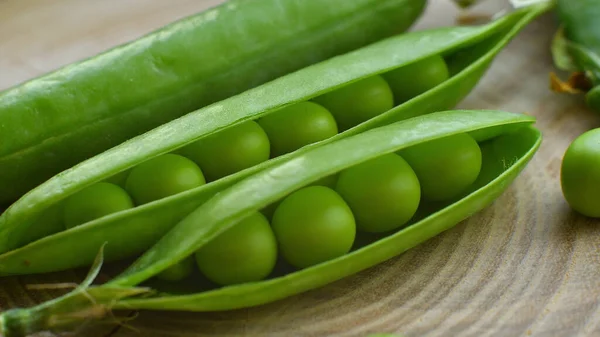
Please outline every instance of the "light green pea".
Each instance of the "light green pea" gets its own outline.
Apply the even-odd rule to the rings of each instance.
[[[195,264],[193,256],[191,256],[175,264],[164,270],[160,273],[156,275],[156,278],[167,281],[180,281],[188,277],[194,272]]]
[[[196,261],[199,269],[209,280],[220,285],[228,285],[244,283],[262,280],[270,274],[274,268],[277,258],[277,243],[268,221],[261,213],[256,212],[217,237],[198,250],[195,254]]]
[[[72,195],[65,201],[63,211],[63,217],[66,228],[71,228],[107,215],[135,207],[128,193],[117,185],[105,182],[99,182],[88,187]]]
[[[467,189],[477,178],[481,169],[482,161],[482,154],[478,143],[469,135],[465,133],[459,134],[430,141],[407,148],[399,152],[414,170],[420,182],[423,198],[430,201],[443,201],[452,199]]]
[[[393,93],[394,99],[396,104],[400,104],[409,100],[435,87],[445,81],[449,78],[449,72],[448,67],[444,59],[438,55],[434,55],[409,65],[398,68],[383,74]]]
[[[596,128],[588,131],[577,137],[570,145],[566,151],[562,160],[560,180],[563,196],[572,209],[585,216],[595,218],[600,218],[600,128]]]
[[[420,202],[420,184],[414,172],[405,160],[396,154],[387,154],[341,171],[335,188],[348,204],[356,216],[358,230],[375,233],[389,231],[399,228],[410,220],[416,212]]]
[[[330,260],[348,253],[352,247],[356,234],[355,220],[351,210],[341,197],[332,189],[322,186],[309,186],[301,189],[287,196],[279,205],[273,215],[272,226],[280,248],[281,254],[287,262],[298,268],[304,268]]]
[[[260,125],[253,121],[248,121],[224,130],[223,130],[199,140],[177,151],[184,156],[191,159],[200,166],[208,181],[213,181],[256,165],[269,159],[270,155],[270,142],[268,137]]]
[[[328,109],[334,115],[340,131],[344,131],[383,113],[391,109],[394,105],[393,93],[385,79],[379,75],[375,75],[350,84],[315,98],[313,100]]]
[[[179,155],[173,154],[166,154],[151,159],[133,168],[128,177],[126,183],[126,190],[130,193],[136,204],[140,205],[170,196],[205,184],[205,180],[201,169],[191,160]]]

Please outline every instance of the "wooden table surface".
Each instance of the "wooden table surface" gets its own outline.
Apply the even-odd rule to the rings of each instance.
[[[552,15],[546,15],[530,25],[499,55],[482,81],[460,107],[500,109],[531,114],[538,118],[537,126],[544,132],[543,145],[531,163],[510,188],[493,205],[450,230],[392,260],[326,287],[258,308],[215,314],[144,312],[124,326],[87,329],[77,332],[77,336],[153,337],[174,336],[363,336],[373,332],[398,332],[411,336],[600,336],[600,221],[587,219],[572,212],[562,197],[559,180],[561,158],[569,143],[579,134],[600,124],[600,117],[583,106],[579,97],[556,95],[548,90],[548,75],[553,69],[548,47],[556,26]],[[53,0],[1,0],[0,5],[0,90],[137,37],[165,24],[221,2],[217,0]],[[4,309],[15,305],[28,306],[36,302],[49,299],[52,293],[23,291],[21,286],[34,280],[25,277],[0,280],[0,308]],[[457,9],[447,0],[430,0],[430,7],[414,29],[454,24]],[[65,276],[50,275],[46,281],[64,280]]]

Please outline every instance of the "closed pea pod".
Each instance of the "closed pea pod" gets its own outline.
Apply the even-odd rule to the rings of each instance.
[[[166,25],[137,39],[0,92],[0,204],[14,201],[25,193],[56,174],[133,137],[203,107],[307,66],[356,49],[407,30],[424,11],[426,0],[230,0],[215,7]]]
[[[302,190],[307,185],[333,173],[341,172],[361,164],[426,142],[459,134],[469,134],[480,144],[483,158],[481,173],[462,198],[446,205],[423,204],[412,221],[367,245],[353,249],[348,253],[260,281],[220,287],[196,293],[172,295],[160,293],[141,297],[113,296],[111,306],[113,310],[147,309],[154,310],[203,311],[228,310],[264,304],[328,284],[391,258],[452,227],[462,220],[486,207],[507,189],[535,154],[541,142],[541,132],[530,125],[535,121],[532,117],[499,111],[464,111],[458,110],[433,113],[380,127],[311,149],[289,160],[250,176],[223,190],[191,212],[124,272],[106,284],[87,287],[85,293],[76,291],[43,307],[8,311],[2,314],[3,331],[9,337],[12,331],[21,331],[35,323],[44,322],[35,329],[43,329],[59,321],[42,319],[50,315],[68,315],[70,311],[58,313],[57,309],[67,307],[78,312],[85,312],[94,304],[109,303],[104,294],[113,294],[114,289],[128,290],[134,294],[148,289],[135,286],[190,256],[232,229],[243,226],[244,221],[268,204]],[[91,295],[96,301],[79,301]]]
[[[453,27],[410,33],[392,38],[304,69],[194,112],[116,147],[52,178],[14,204],[0,218],[0,251],[5,252],[0,257],[0,275],[47,272],[91,264],[100,246],[107,241],[106,254],[112,259],[130,257],[133,249],[146,249],[191,211],[222,190],[253,174],[301,155],[305,152],[363,132],[372,128],[452,106],[472,89],[494,57],[511,38],[531,20],[547,9],[541,5],[514,12],[487,25],[472,27]],[[250,120],[258,120],[292,105],[302,103],[356,82],[415,62],[433,55],[444,55],[445,59],[451,60],[453,54],[474,48],[486,42],[484,50],[478,49],[478,57],[453,73],[449,79],[432,89],[379,115],[334,136],[200,186],[145,204],[91,221],[73,230],[51,233],[40,218],[71,194],[121,172],[134,169],[148,160],[183,148],[206,137],[231,129]],[[66,256],[66,252],[60,248],[60,242],[78,242],[85,239],[86,245],[81,245],[77,258]],[[136,238],[135,247],[122,247],[125,233]],[[407,54],[398,52],[408,46],[414,50]],[[140,232],[146,235],[138,238]]]

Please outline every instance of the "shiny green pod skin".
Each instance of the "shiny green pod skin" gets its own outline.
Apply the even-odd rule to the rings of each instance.
[[[57,312],[65,308],[81,313],[89,312],[96,305],[107,303],[104,294],[118,289],[142,292],[147,291],[147,296],[120,297],[109,303],[113,310],[147,309],[151,310],[216,311],[245,308],[272,302],[323,286],[371,267],[400,254],[451,228],[461,221],[484,209],[506,190],[527,165],[538,150],[542,140],[541,132],[533,127],[534,117],[501,111],[479,110],[453,110],[419,116],[373,129],[311,149],[291,159],[252,175],[225,189],[194,210],[166,234],[150,249],[122,273],[107,283],[72,292],[69,296],[57,299],[30,309],[13,309],[0,315],[6,337],[19,336],[19,331],[35,331],[46,328],[57,320],[47,320],[48,316],[61,314],[67,317],[69,312]],[[259,210],[297,190],[327,176],[383,155],[394,153],[421,143],[466,132],[481,144],[483,159],[482,171],[477,180],[463,195],[442,204],[424,204],[416,218],[406,226],[354,249],[348,254],[302,269],[298,269],[260,281],[222,287],[194,293],[173,295],[138,285],[190,256],[199,249]],[[90,295],[95,301],[81,301]],[[100,268],[97,263],[92,270],[92,274]]]
[[[88,265],[92,262],[99,247],[107,241],[106,258],[112,260],[139,254],[148,248],[184,216],[216,193],[252,174],[295,157],[309,150],[364,131],[379,126],[452,107],[472,90],[499,51],[530,21],[546,10],[544,6],[518,11],[485,26],[475,27],[454,27],[404,34],[303,69],[236,96],[227,99],[167,124],[110,150],[56,176],[15,203],[0,219],[0,251],[5,252],[0,258],[0,275],[49,272]],[[66,231],[47,221],[41,222],[38,218],[52,213],[62,199],[79,190],[154,157],[177,149],[213,132],[269,113],[289,104],[310,99],[348,83],[438,54],[447,54],[452,61],[452,53],[463,50],[474,60],[459,59],[465,66],[453,68],[453,76],[440,85],[376,117],[320,143],[316,143],[200,187],[123,212],[112,214]],[[478,53],[470,52],[473,47]]]
[[[561,25],[560,29],[553,42],[552,51],[556,66],[563,70],[582,73],[588,83],[582,88],[574,88],[585,92],[586,104],[596,111],[600,111],[600,2],[596,0],[555,0],[557,16]]]
[[[126,44],[0,92],[0,204],[13,201],[55,174],[139,134],[195,110],[309,65],[358,48],[405,31],[420,17],[426,6],[425,0],[230,0],[215,7],[172,23]]]

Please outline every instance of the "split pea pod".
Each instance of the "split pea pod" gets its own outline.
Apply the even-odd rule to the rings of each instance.
[[[571,76],[565,84],[553,76],[552,88],[557,91],[578,94],[585,94],[585,99],[588,106],[596,111],[600,111],[600,20],[600,2],[593,0],[580,0],[576,1],[566,0],[556,0],[556,10],[561,26],[552,44],[552,52],[556,66],[560,69],[571,72]]]
[[[309,65],[358,48],[402,32],[409,28],[423,12],[427,0],[230,0],[218,6],[168,25],[138,39],[1,92],[0,97],[0,204],[13,201],[55,174],[139,134],[195,110]]]
[[[0,218],[0,275],[41,273],[62,270],[91,264],[99,248],[106,242],[106,259],[113,260],[134,256],[146,250],[187,214],[218,192],[255,173],[281,163],[312,149],[379,126],[452,107],[471,91],[499,51],[529,22],[547,9],[541,5],[514,12],[487,25],[474,27],[452,27],[409,33],[391,38],[306,68],[194,112],[124,143],[55,176],[14,203]],[[269,120],[281,112],[278,124],[286,121],[300,105],[313,107],[316,117],[326,115],[325,110],[332,115],[319,120],[318,126],[339,125],[340,117],[356,124],[332,134],[316,132],[319,140],[287,153],[276,156],[257,164],[252,160],[240,171],[212,180],[206,178],[203,171],[207,166],[195,163],[188,151],[192,148],[200,148],[199,153],[218,153],[211,158],[215,161],[230,158],[226,149],[215,152],[211,143],[221,147],[221,142],[232,137],[218,137],[224,133],[236,134],[243,129],[244,140],[249,135],[253,158],[264,156],[265,139],[271,150],[279,133],[269,132]],[[97,219],[84,218],[93,212],[107,211],[96,209],[73,215],[75,225],[65,228],[65,211],[72,209],[79,211],[81,207],[68,207],[73,196],[108,180],[131,196],[134,207],[123,197],[123,203],[113,207],[124,209],[111,213],[111,208]],[[408,100],[390,103],[396,93],[402,93],[402,79],[426,83],[425,77],[418,74],[394,79],[397,73],[410,74],[410,68],[429,62],[448,67],[448,75]],[[386,103],[380,105],[378,114],[373,115],[364,105],[348,106],[355,114],[335,114],[336,96],[353,97],[375,92]],[[174,180],[178,184],[165,183],[163,171],[174,167],[183,178]],[[349,88],[362,88],[352,95],[348,95]],[[375,83],[366,90],[364,84]],[[289,132],[300,139],[305,136]],[[362,122],[355,119],[363,113]],[[331,182],[337,177],[326,177]],[[125,179],[115,179],[124,174]]]
[[[121,274],[108,283],[79,289],[66,296],[30,309],[12,309],[0,315],[1,330],[6,337],[22,336],[24,331],[30,333],[46,329],[59,329],[62,322],[77,325],[96,306],[108,305],[113,310],[147,309],[151,310],[214,311],[244,308],[268,303],[323,286],[366,269],[400,254],[448,229],[486,207],[507,189],[535,154],[541,143],[541,133],[533,125],[535,119],[529,116],[500,111],[476,110],[453,110],[433,113],[382,126],[311,149],[245,178],[216,194],[190,213]],[[144,282],[190,257],[196,257],[198,267],[207,270],[203,251],[214,243],[246,246],[251,239],[247,236],[236,237],[236,242],[226,242],[237,231],[273,232],[285,267],[277,268],[273,266],[270,249],[263,257],[270,269],[266,276],[251,275],[244,281],[227,276],[230,269],[255,267],[257,258],[243,261],[234,250],[211,249],[213,263],[219,267],[207,275],[217,283],[203,289],[199,283],[196,291],[168,291]],[[431,178],[420,165],[425,162],[438,166],[441,180],[460,180],[460,193],[433,201],[420,197],[419,185],[430,183]],[[255,222],[262,222],[259,210],[280,201],[270,226],[256,231]],[[379,199],[378,207],[365,208],[360,204],[353,204],[352,189]],[[375,236],[360,237],[371,232],[368,224],[378,224],[381,218],[392,219],[393,225]],[[340,177],[334,187],[317,186],[313,183],[333,174]],[[470,179],[464,181],[453,172],[461,168],[472,173]],[[105,296],[117,291],[129,291],[132,295],[115,295],[111,301]],[[423,157],[411,157],[411,151],[423,152]],[[94,266],[91,274],[97,273],[100,263]],[[357,226],[363,218],[367,226]],[[359,184],[366,179],[372,184]],[[244,253],[253,254],[253,249]]]

